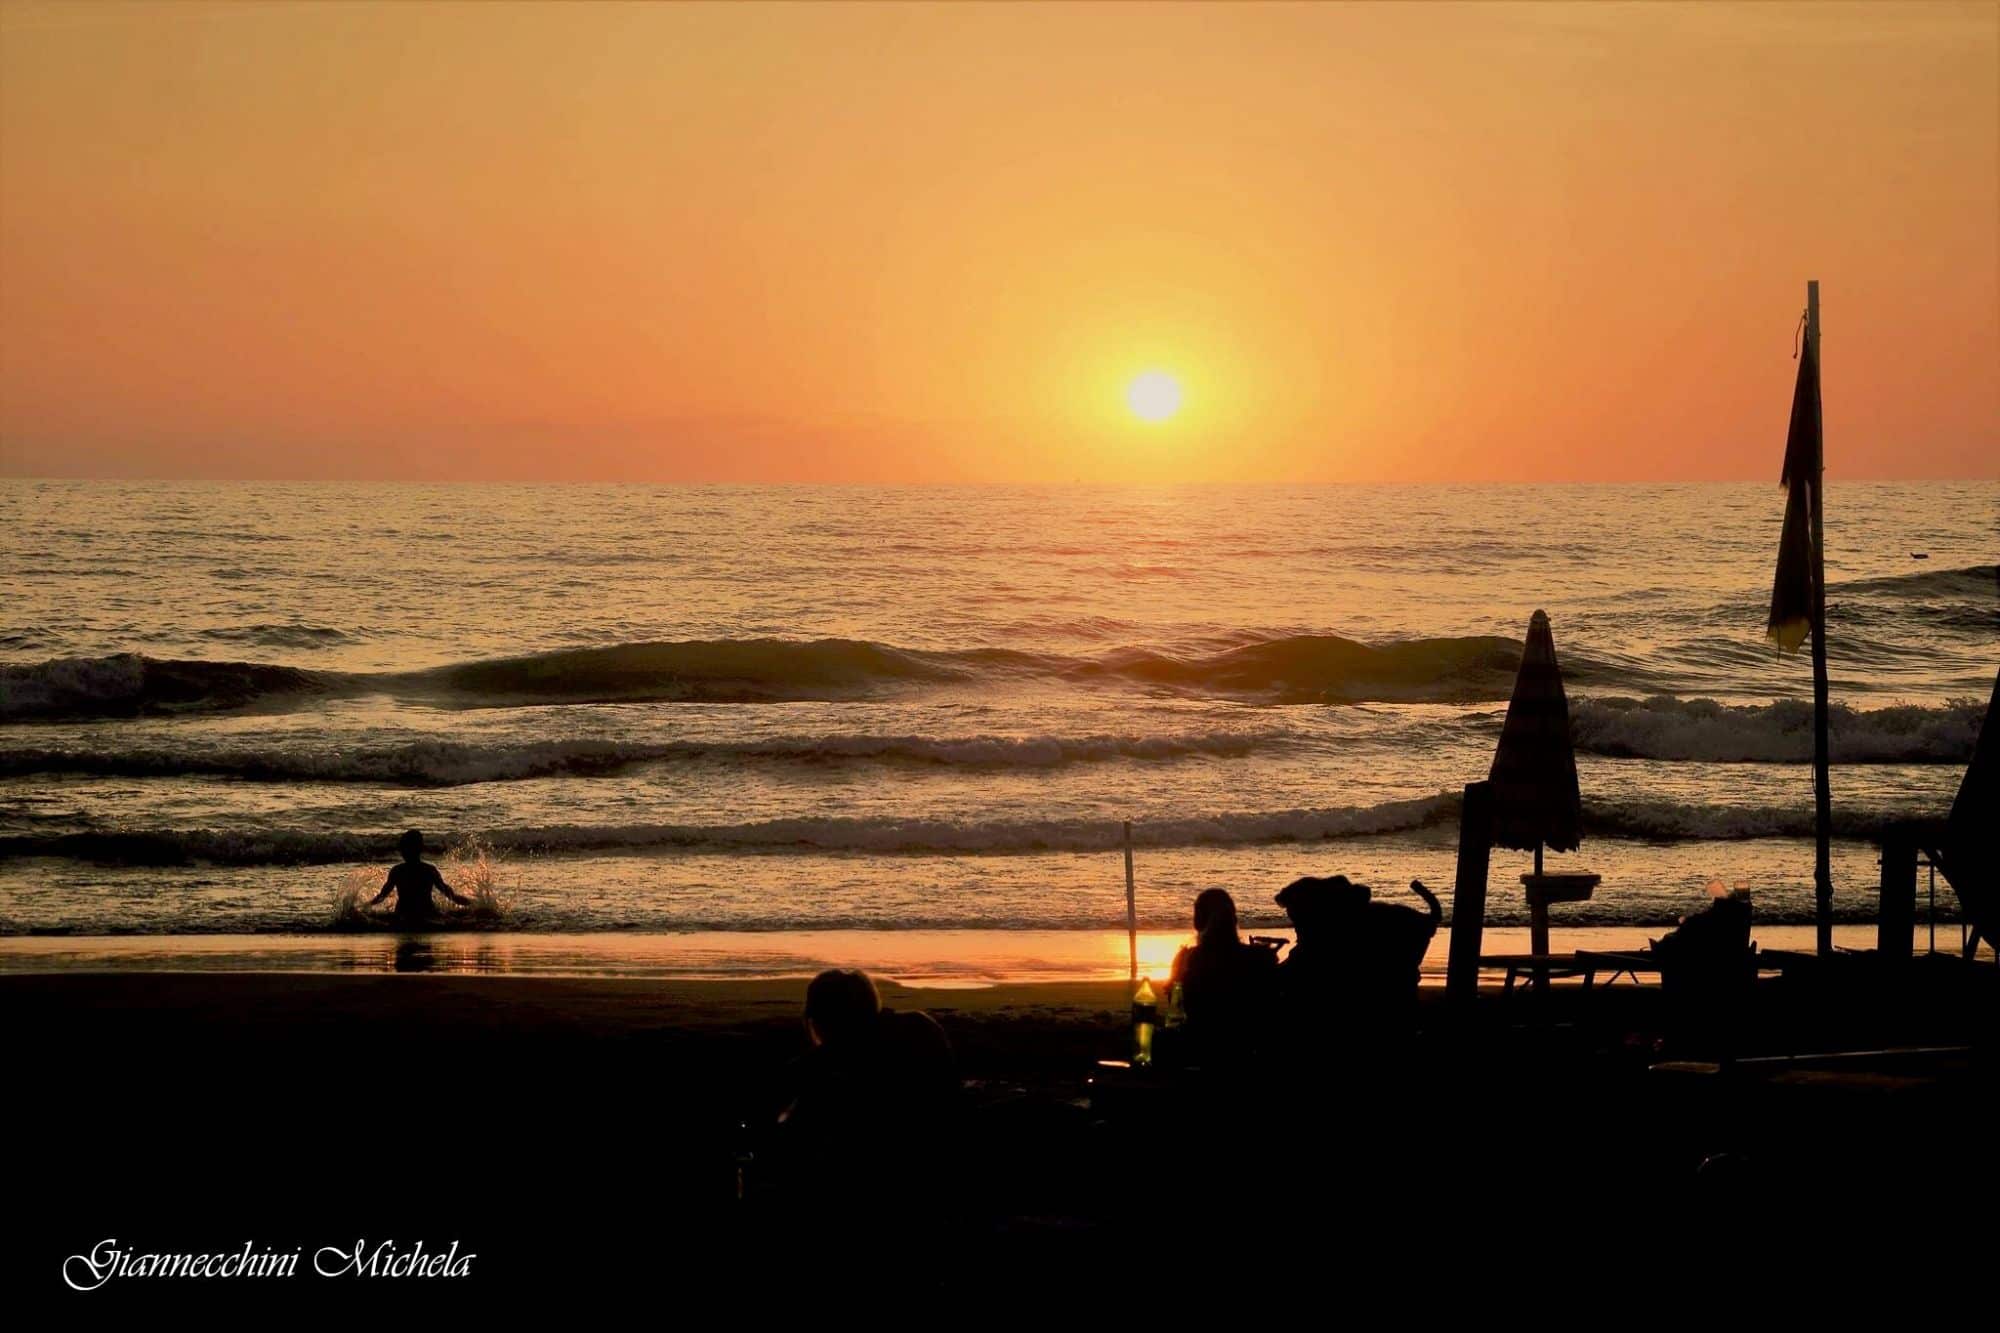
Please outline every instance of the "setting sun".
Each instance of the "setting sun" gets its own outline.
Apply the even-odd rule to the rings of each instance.
[[[1164,421],[1178,413],[1182,403],[1182,388],[1175,378],[1163,371],[1149,371],[1135,378],[1127,389],[1127,402],[1133,413],[1143,420],[1150,422]]]

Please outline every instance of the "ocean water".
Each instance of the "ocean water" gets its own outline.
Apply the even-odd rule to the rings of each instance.
[[[1782,496],[1763,485],[1239,488],[721,488],[89,483],[0,480],[0,934],[326,933],[356,888],[374,889],[400,830],[416,825],[489,881],[504,910],[484,929],[541,936],[613,931],[1062,930],[1123,925],[1122,823],[1131,822],[1143,926],[1176,930],[1199,887],[1231,886],[1253,925],[1282,921],[1269,897],[1296,874],[1344,872],[1394,895],[1409,878],[1451,884],[1459,788],[1486,774],[1529,614],[1548,610],[1568,686],[1587,824],[1583,848],[1550,864],[1604,875],[1595,900],[1559,911],[1574,925],[1646,926],[1698,908],[1711,881],[1749,887],[1765,922],[1811,919],[1810,661],[1777,657],[1762,637]],[[1830,486],[1827,503],[1837,911],[1855,921],[1873,908],[1875,831],[1892,818],[1943,813],[1969,757],[2000,656],[2000,482]],[[1491,920],[1525,918],[1511,880],[1529,858],[1496,852]]]

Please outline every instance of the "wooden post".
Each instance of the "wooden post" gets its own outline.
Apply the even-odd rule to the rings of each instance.
[[[1126,820],[1123,824],[1123,843],[1127,906],[1128,946],[1130,964],[1129,981],[1135,992],[1137,987],[1136,898],[1131,830],[1131,822]]]
[[[1828,690],[1823,526],[1824,454],[1824,422],[1820,389],[1825,369],[1821,354],[1819,283],[1814,279],[1807,283],[1807,340],[1815,366],[1815,458],[1812,471],[1810,517],[1812,545],[1812,617],[1811,630],[1814,684],[1815,896],[1818,955],[1824,957],[1832,954],[1832,886],[1830,868],[1829,694]]]
[[[1877,954],[1885,958],[1909,959],[1912,955],[1917,866],[1917,847],[1903,835],[1892,834],[1881,845],[1880,901],[1878,915]]]
[[[1476,999],[1490,856],[1492,820],[1490,783],[1479,781],[1464,786],[1447,971],[1447,1000],[1454,1009],[1468,1009]]]

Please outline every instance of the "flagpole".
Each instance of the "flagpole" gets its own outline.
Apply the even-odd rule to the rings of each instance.
[[[1811,630],[1814,685],[1815,889],[1817,951],[1822,957],[1832,954],[1832,885],[1830,867],[1829,695],[1827,661],[1822,493],[1824,488],[1824,426],[1820,386],[1825,372],[1820,353],[1820,309],[1818,280],[1807,281],[1807,342],[1814,360],[1815,456],[1812,475],[1810,518],[1812,541],[1812,617]]]

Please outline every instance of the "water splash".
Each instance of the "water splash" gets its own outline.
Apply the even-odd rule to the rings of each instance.
[[[502,880],[502,868],[506,862],[505,854],[492,846],[482,834],[473,833],[449,847],[438,863],[444,879],[461,895],[472,899],[472,907],[461,910],[461,914],[481,923],[497,922],[508,916]]]
[[[451,844],[435,863],[445,882],[457,893],[472,900],[469,907],[450,906],[440,923],[446,927],[491,926],[503,923],[508,916],[502,871],[505,855],[492,847],[482,835],[474,833]],[[330,925],[339,930],[396,928],[398,924],[388,912],[368,906],[386,876],[386,869],[366,866],[350,868],[343,872],[333,888]]]

